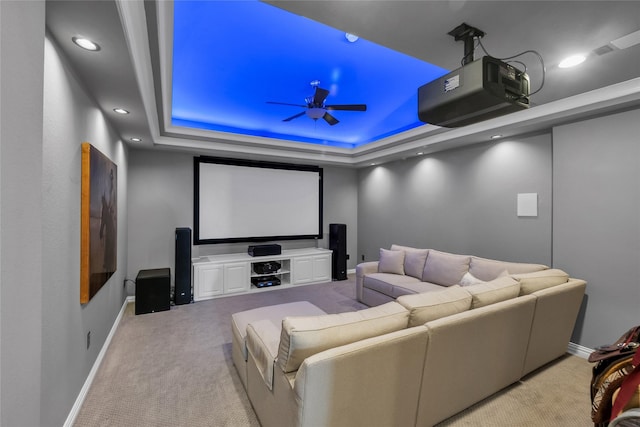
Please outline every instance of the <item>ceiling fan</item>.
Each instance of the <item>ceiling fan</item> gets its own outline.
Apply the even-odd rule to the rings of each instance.
[[[340,122],[335,117],[328,113],[329,110],[356,111],[366,111],[366,104],[351,104],[329,105],[325,105],[325,100],[329,94],[328,90],[319,87],[320,81],[315,80],[310,83],[314,90],[314,95],[305,98],[306,105],[267,101],[268,104],[286,105],[306,108],[306,110],[285,119],[282,121],[290,121],[301,116],[306,115],[315,121],[322,117],[329,125],[334,125]]]

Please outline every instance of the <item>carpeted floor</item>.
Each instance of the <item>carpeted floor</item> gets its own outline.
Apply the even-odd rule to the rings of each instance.
[[[134,316],[134,304],[129,305],[77,417],[75,426],[194,426],[260,426],[232,364],[230,317],[233,312],[279,303],[306,300],[331,313],[350,311],[366,307],[356,301],[354,278],[350,275],[349,280],[287,289],[280,289],[229,297],[172,307],[170,311]],[[581,358],[567,355],[526,377],[517,383],[443,422],[438,426],[546,426],[581,427],[590,425],[589,381],[591,376],[591,365]]]

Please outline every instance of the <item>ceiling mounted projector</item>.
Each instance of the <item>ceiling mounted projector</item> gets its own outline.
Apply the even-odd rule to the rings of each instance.
[[[418,88],[418,117],[423,122],[444,127],[459,127],[529,108],[530,83],[528,75],[515,67],[496,58],[485,56],[473,62],[473,38],[485,36],[483,32],[467,25],[463,24],[448,33],[458,40],[465,40],[465,54],[460,68]]]

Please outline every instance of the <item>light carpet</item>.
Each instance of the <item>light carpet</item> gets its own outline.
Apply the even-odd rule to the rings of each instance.
[[[309,301],[329,313],[352,311],[366,307],[356,301],[354,277],[350,275],[349,280],[284,289],[276,289],[176,306],[167,311],[135,316],[133,304],[129,304],[76,419],[75,426],[154,426],[216,426],[260,426],[232,363],[230,318],[232,313],[263,306],[296,301]],[[581,358],[567,355],[529,375],[517,383],[443,422],[438,426],[546,426],[581,427],[590,425],[589,381],[591,376],[591,365]]]

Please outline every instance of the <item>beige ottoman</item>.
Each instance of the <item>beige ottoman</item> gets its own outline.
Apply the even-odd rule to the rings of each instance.
[[[233,335],[232,350],[232,354],[233,362],[240,377],[243,386],[247,389],[247,362],[248,354],[246,344],[246,328],[250,323],[260,321],[267,321],[272,323],[274,328],[281,331],[282,321],[285,317],[298,316],[313,316],[326,314],[323,310],[306,301],[299,301],[297,302],[287,303],[262,307],[232,314],[232,331]]]

